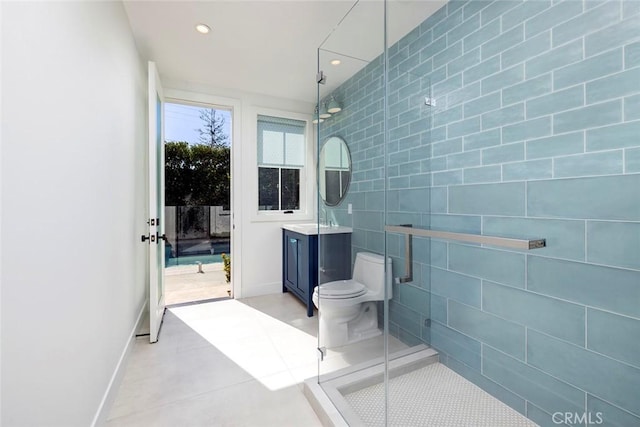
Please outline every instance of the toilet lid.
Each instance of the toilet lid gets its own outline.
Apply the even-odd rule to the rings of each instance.
[[[362,284],[353,280],[343,280],[341,281],[330,282],[320,285],[318,291],[320,298],[343,298],[360,296],[366,292],[366,287]]]

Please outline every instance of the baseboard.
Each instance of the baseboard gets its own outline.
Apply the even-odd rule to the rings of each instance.
[[[119,386],[122,380],[124,373],[127,359],[133,347],[135,340],[136,334],[143,320],[143,315],[148,312],[146,300],[138,314],[137,319],[126,343],[101,401],[91,425],[93,427],[101,426],[106,424],[108,413],[115,398]]]

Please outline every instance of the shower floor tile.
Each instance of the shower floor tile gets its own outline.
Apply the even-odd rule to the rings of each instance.
[[[391,379],[389,383],[389,425],[407,427],[469,427],[521,427],[537,426],[533,422],[440,363],[435,363],[425,367]],[[365,426],[384,426],[384,384],[380,383],[343,395]]]

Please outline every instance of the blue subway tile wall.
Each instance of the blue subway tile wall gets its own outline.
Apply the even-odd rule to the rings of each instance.
[[[472,365],[462,363],[457,360],[442,354],[439,360],[450,368],[466,378],[490,394],[499,399],[522,414],[526,414],[526,401],[519,396],[508,390],[497,383],[480,374],[480,371],[472,368]]]
[[[587,394],[587,414],[592,414],[592,418],[593,422],[597,422],[600,418],[604,421],[603,415],[606,414],[607,426],[616,427],[624,427],[638,425],[638,419],[634,415],[589,394]],[[598,413],[601,416],[598,418]]]
[[[603,311],[589,308],[587,312],[587,324],[592,327],[588,329],[588,343],[587,347],[597,352],[625,362],[631,365],[636,366],[640,365],[640,340],[634,339],[629,339],[629,337],[636,337],[640,336],[640,320]]]
[[[507,354],[524,361],[525,353],[524,354],[526,328],[522,325],[504,319],[455,301],[450,299],[448,306],[448,323],[451,328],[502,351]]]
[[[617,268],[588,263],[569,261],[532,255],[527,255],[527,289],[533,292],[542,294],[587,306],[598,308],[634,317],[640,318],[640,307],[637,303],[640,299],[639,275],[637,270]],[[610,243],[613,247],[616,242]]]
[[[640,417],[640,396],[639,392],[640,376],[640,369],[592,351],[529,329],[527,333],[527,358],[530,365],[547,373],[590,394],[598,397],[635,415]]]
[[[584,393],[580,390],[556,379],[551,376],[486,345],[483,354],[483,374],[487,377],[513,391],[535,405],[551,414],[557,412],[575,412],[582,413],[584,409]]]
[[[483,294],[483,300],[482,309],[487,312],[506,319],[511,319],[530,328],[537,330],[584,347],[585,339],[585,311],[583,306],[540,295],[491,282],[485,281],[482,288]],[[530,310],[531,305],[537,307],[537,311]]]
[[[451,1],[389,49],[387,141],[383,132],[383,61],[378,57],[333,93],[345,109],[321,126],[321,135],[340,135],[348,142],[354,161],[354,179],[345,203],[332,210],[354,227],[353,250],[388,251],[394,262],[393,276],[404,275],[403,237],[384,233],[383,224],[410,224],[444,230],[522,238],[547,238],[547,248],[527,252],[431,239],[429,251],[423,247],[414,255],[414,283],[395,285],[389,320],[391,332],[408,343],[425,342],[439,349],[443,363],[542,425],[554,425],[554,412],[599,413],[605,426],[640,425],[640,350],[637,337],[640,332],[640,99],[640,2],[634,0],[566,1],[527,0]],[[424,97],[435,97],[436,106],[425,106]],[[346,215],[346,203],[353,204],[354,215]]]

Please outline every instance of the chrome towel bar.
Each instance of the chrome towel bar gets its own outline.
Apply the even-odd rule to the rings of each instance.
[[[416,236],[468,242],[482,244],[518,249],[528,250],[542,248],[546,246],[546,239],[519,239],[482,235],[451,232],[415,228],[410,225],[385,225],[385,231],[393,233],[407,234]]]
[[[405,234],[405,276],[396,278],[396,283],[404,283],[412,281],[412,236],[432,238],[490,245],[515,249],[531,250],[546,247],[546,239],[520,239],[492,236],[462,233],[415,228],[409,224],[403,225],[385,225],[385,231],[392,233]]]

